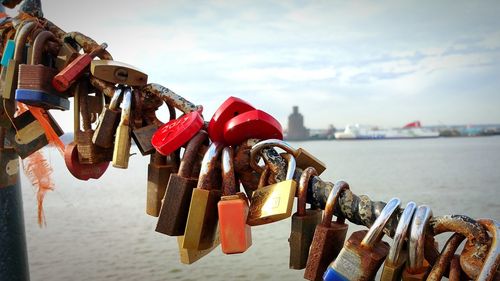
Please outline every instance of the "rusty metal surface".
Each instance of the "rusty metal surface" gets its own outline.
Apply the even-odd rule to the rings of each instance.
[[[307,167],[303,172],[300,178],[299,183],[298,191],[297,214],[299,216],[305,216],[306,214],[307,188],[308,190],[309,181],[312,176],[317,176],[318,174],[315,168],[311,167]]]
[[[234,157],[234,152],[233,148],[229,147],[224,147],[222,153],[221,159],[222,167],[222,195],[225,196],[233,195],[237,193],[235,174],[233,161]]]
[[[489,247],[489,250],[482,268],[476,280],[483,280],[487,281],[494,280],[500,280],[500,273],[498,273],[498,268],[500,264],[500,236],[499,238],[500,224],[492,219],[479,219],[478,221],[481,225],[485,227],[491,235],[491,243]]]
[[[115,87],[112,83],[104,81],[93,76],[90,76],[90,81],[91,85],[103,94],[108,97],[113,97],[115,91]]]
[[[145,94],[154,95],[161,98],[165,102],[178,109],[184,113],[187,113],[198,110],[202,110],[202,106],[200,105],[197,106],[192,103],[181,96],[175,93],[169,89],[159,84],[151,83],[141,88],[141,91],[145,93]]]
[[[96,41],[89,37],[79,32],[68,32],[63,36],[63,40],[66,41],[71,41],[75,42],[83,49],[85,53],[90,53],[101,45],[96,42]],[[105,50],[104,50],[98,54],[98,57],[103,60],[113,60],[113,58],[109,52]]]
[[[458,247],[462,242],[466,238],[462,234],[456,233],[449,238],[439,256],[427,278],[427,281],[439,281],[445,273]]]
[[[181,162],[179,167],[178,174],[181,177],[188,178],[191,176],[194,164],[196,160],[197,155],[201,145],[208,138],[208,134],[204,131],[199,131],[188,143]]]
[[[222,143],[212,142],[205,154],[201,163],[200,175],[198,181],[197,188],[205,190],[212,190],[215,188],[215,184],[214,180],[215,174],[220,163],[218,157],[223,148]]]

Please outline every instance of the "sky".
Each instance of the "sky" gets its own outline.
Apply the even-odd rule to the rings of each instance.
[[[162,84],[196,104],[203,104],[205,120],[209,120],[219,105],[230,96],[239,97],[274,116],[286,129],[288,116],[296,104],[304,117],[306,127],[318,129],[332,124],[338,128],[354,123],[396,127],[418,119],[425,125],[482,124],[500,123],[500,2],[496,1],[169,1],[153,0],[143,1],[117,0],[105,1],[42,0],[44,15],[65,31],[79,31],[101,42],[109,43],[108,49],[116,60],[132,64],[149,74],[149,82]],[[70,112],[54,114],[65,130],[72,130]],[[165,121],[167,114],[165,108],[158,115]]]

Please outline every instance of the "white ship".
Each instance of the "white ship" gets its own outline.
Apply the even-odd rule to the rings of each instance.
[[[401,128],[387,129],[380,129],[376,127],[370,126],[366,126],[357,124],[353,125],[347,125],[343,132],[335,132],[335,139],[396,139],[419,138],[434,138],[439,137],[439,133],[428,129],[422,128],[419,121],[414,122],[410,123]]]

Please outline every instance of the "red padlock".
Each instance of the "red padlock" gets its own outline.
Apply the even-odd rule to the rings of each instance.
[[[64,157],[66,165],[71,174],[76,178],[82,180],[86,181],[91,178],[93,179],[97,179],[101,177],[107,169],[109,165],[109,161],[96,164],[81,164],[79,161],[77,146],[74,142],[72,142],[66,146],[64,153]]]
[[[151,143],[159,153],[165,156],[169,155],[186,143],[203,127],[204,121],[199,111],[192,111],[159,127],[157,131],[152,135]]]
[[[76,80],[76,79],[82,75],[84,71],[90,64],[93,59],[107,48],[107,44],[103,43],[91,52],[87,54],[82,54],[75,59],[56,75],[52,80],[52,84],[55,89],[60,92],[65,92]]]
[[[283,140],[283,133],[281,125],[275,118],[263,111],[259,110],[252,110],[235,116],[227,122],[224,127],[224,139],[228,145],[238,145],[242,142],[250,138],[254,138],[263,140],[268,139],[276,139]]]
[[[212,117],[210,121],[208,126],[208,130],[209,138],[214,142],[225,143],[224,135],[223,130],[224,130],[224,126],[230,119],[243,113],[255,109],[254,107],[245,101],[239,98],[231,96],[218,108]]]

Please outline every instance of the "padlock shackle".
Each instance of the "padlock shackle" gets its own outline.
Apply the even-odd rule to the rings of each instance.
[[[492,237],[490,247],[480,272],[478,276],[475,280],[484,280],[488,281],[493,280],[496,274],[497,274],[497,270],[500,264],[500,238],[499,234],[500,230],[500,224],[492,219],[478,219],[478,222],[489,231]]]
[[[123,89],[123,98],[121,106],[122,109],[121,112],[120,124],[128,125],[130,122],[131,113],[132,99],[132,91],[130,87],[127,87]]]
[[[259,177],[259,179],[257,189],[261,188],[267,185],[267,181],[269,176],[271,172],[271,169],[267,164]]]
[[[212,175],[216,168],[218,163],[218,159],[223,147],[222,143],[216,142],[212,142],[209,147],[204,156],[202,160],[201,165],[199,177],[197,185],[197,188],[205,190],[213,190],[213,179]]]
[[[222,186],[223,196],[233,195],[237,193],[236,187],[236,183],[234,165],[234,151],[232,147],[227,146],[223,148],[222,153],[221,159],[222,165]]]
[[[200,148],[203,143],[207,139],[208,135],[204,130],[200,130],[188,143],[184,152],[179,168],[178,173],[179,177],[190,178],[198,152]]]
[[[382,210],[380,214],[369,229],[361,242],[361,247],[372,248],[374,244],[381,240],[384,233],[383,232],[385,226],[396,212],[399,209],[401,202],[399,198],[392,198],[386,205]]]
[[[119,104],[120,97],[121,97],[124,91],[125,90],[121,87],[117,87],[112,97],[111,98],[108,108],[111,110],[116,110]]]
[[[433,266],[426,280],[429,281],[439,281],[443,276],[445,272],[447,267],[453,258],[456,251],[465,238],[462,234],[454,233],[447,241],[436,261]]]
[[[310,180],[312,176],[318,176],[318,174],[315,168],[313,167],[309,167],[305,169],[304,169],[301,175],[299,182],[298,194],[297,207],[297,215],[300,216],[305,216],[306,214],[307,189],[308,189],[309,184],[309,180]]]
[[[409,201],[404,209],[404,210],[399,219],[395,232],[393,239],[393,242],[390,248],[389,253],[386,258],[386,263],[393,265],[399,261],[403,246],[408,233],[408,230],[411,224],[413,216],[415,212],[417,206],[415,202]]]
[[[35,39],[33,44],[33,48],[31,60],[31,64],[33,65],[37,65],[42,63],[42,57],[44,49],[45,43],[49,40],[57,41],[57,39],[53,33],[49,31],[43,31],[39,33],[38,34]]]
[[[31,31],[36,27],[36,23],[33,21],[27,21],[27,22],[23,24],[19,31],[16,33],[15,38],[15,49],[13,58],[16,62],[20,63],[22,59],[24,48],[28,37]]]
[[[425,240],[425,236],[429,222],[432,216],[432,211],[430,207],[426,205],[419,205],[416,211],[410,228],[409,247],[408,251],[409,253],[408,271],[412,273],[419,272],[424,266],[424,256]]]
[[[293,180],[294,175],[296,167],[296,162],[295,157],[290,154],[286,154],[282,157],[286,159],[288,163],[287,168],[286,178],[285,179],[286,181]]]
[[[139,89],[146,94],[154,95],[160,98],[165,102],[173,107],[178,109],[185,114],[189,113],[193,111],[200,111],[200,115],[203,108],[201,105],[197,106],[192,103],[169,89],[159,84],[154,83],[150,83]]]
[[[324,208],[323,219],[322,217],[321,225],[326,227],[330,227],[333,217],[334,210],[343,191],[350,189],[349,185],[344,181],[337,181],[334,185],[329,194]],[[337,217],[337,223],[341,224],[345,224],[345,217]]]
[[[278,147],[290,154],[296,157],[296,149],[295,149],[287,143],[281,140],[277,139],[266,139],[268,140],[263,140],[253,145],[251,149],[250,150],[250,166],[256,171],[260,173],[263,169],[263,167],[259,166],[257,160],[256,162],[257,156],[257,155],[261,153],[262,149],[267,148]]]

